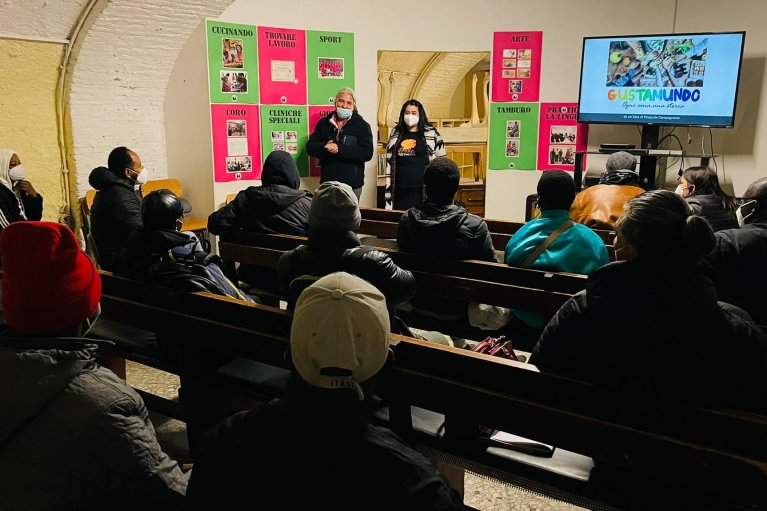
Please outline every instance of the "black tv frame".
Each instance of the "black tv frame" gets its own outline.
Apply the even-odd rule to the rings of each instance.
[[[582,45],[581,66],[579,77],[578,112],[577,122],[587,124],[604,124],[627,125],[650,126],[672,126],[691,127],[714,128],[733,128],[734,126],[736,112],[746,35],[746,30],[741,31],[709,32],[683,32],[667,34],[650,34],[628,35],[602,36],[584,36]],[[724,35],[727,34],[742,34],[742,42],[738,68],[736,85],[732,110],[731,124],[725,125],[687,124],[683,123],[661,122],[632,122],[610,121],[585,121],[581,120],[581,98],[583,79],[583,66],[585,46],[586,40],[595,39],[619,39],[642,38],[658,37],[659,38],[670,38],[682,36],[693,36]],[[656,148],[654,147],[645,147],[644,135],[643,140],[642,148]]]

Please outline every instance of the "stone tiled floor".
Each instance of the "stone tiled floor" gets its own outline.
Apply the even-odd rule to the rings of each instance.
[[[465,504],[482,511],[570,511],[584,509],[560,501],[531,493],[521,488],[467,472],[465,479]],[[167,398],[176,398],[179,385],[178,377],[128,361],[127,372],[127,382],[133,386]],[[151,417],[164,450],[172,457],[183,463],[190,463],[184,423],[153,414]]]

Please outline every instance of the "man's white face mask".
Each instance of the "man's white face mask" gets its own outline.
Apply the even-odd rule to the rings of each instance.
[[[756,212],[757,204],[757,200],[749,200],[736,209],[736,216],[738,223],[741,228],[746,224],[746,220],[750,217]]]

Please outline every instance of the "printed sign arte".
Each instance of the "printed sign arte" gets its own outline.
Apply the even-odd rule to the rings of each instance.
[[[262,105],[260,114],[262,135],[261,139],[263,160],[273,151],[279,150],[288,152],[295,159],[301,177],[309,177],[309,164],[306,149],[309,134],[308,127],[308,114],[306,106],[279,105]]]
[[[210,99],[211,103],[232,103],[255,104],[259,102],[258,80],[256,79],[258,70],[258,57],[255,27],[247,25],[234,24],[208,20],[206,23],[207,35]]]
[[[578,103],[541,103],[538,142],[538,161],[537,168],[541,170],[556,169],[570,171],[574,170],[576,152],[586,151],[588,136],[588,124],[577,124]]]
[[[542,41],[542,32],[494,32],[492,64],[492,102],[534,102],[539,100]]]
[[[336,92],[343,87],[354,88],[355,78],[354,55],[354,34],[346,32],[306,31],[307,52],[307,71],[309,86],[309,105],[327,105],[333,103]]]
[[[222,182],[260,179],[261,173],[261,156],[258,105],[233,105],[211,104],[211,121],[213,156],[214,178],[215,182]]]
[[[538,121],[539,103],[490,103],[489,142],[489,151],[488,165],[490,170],[532,170],[536,169],[538,130]]]
[[[306,50],[306,33],[302,30],[285,29],[257,26],[259,58],[259,74],[261,102],[265,104],[281,104],[298,105],[307,104]]]

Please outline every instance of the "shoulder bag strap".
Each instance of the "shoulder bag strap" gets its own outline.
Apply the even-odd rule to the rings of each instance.
[[[540,255],[542,253],[566,230],[574,224],[572,220],[567,220],[554,231],[531,253],[521,266],[524,267],[529,267]]]

